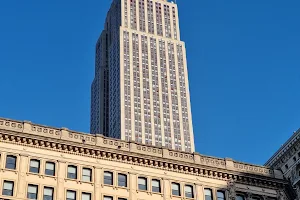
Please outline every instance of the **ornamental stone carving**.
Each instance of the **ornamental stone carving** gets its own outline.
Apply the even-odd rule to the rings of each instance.
[[[285,197],[285,195],[283,191],[284,190],[278,190],[277,193],[277,199],[280,200],[287,200]]]
[[[236,188],[235,184],[232,180],[228,182],[228,194],[229,200],[235,200],[236,198]]]

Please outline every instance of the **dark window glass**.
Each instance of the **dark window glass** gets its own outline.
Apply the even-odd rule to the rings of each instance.
[[[30,199],[37,200],[38,192],[38,186],[36,185],[30,185],[32,184],[28,185],[27,198]]]
[[[32,159],[31,161],[30,159],[30,172],[35,173],[39,173],[40,166],[40,162],[41,161]]]
[[[224,191],[217,191],[217,200],[225,200],[225,195]]]
[[[53,200],[53,193],[54,189],[50,187],[44,187],[43,200]]]
[[[84,181],[91,182],[92,180],[92,170],[88,168],[83,168],[82,173],[82,180]]]
[[[204,189],[205,199],[206,200],[213,200],[212,194],[212,190],[210,189]]]
[[[113,185],[113,173],[108,171],[105,171],[104,174],[104,184],[109,185]]]
[[[46,162],[45,173],[47,175],[51,176],[55,176],[55,163],[51,162]]]
[[[16,168],[16,158],[17,160],[16,156],[7,156],[6,161],[6,169],[11,169],[15,170]]]
[[[245,200],[244,196],[238,195],[236,196],[236,200]]]
[[[193,187],[194,186],[189,185],[185,185],[185,197],[188,198],[194,198]]]
[[[77,167],[75,166],[69,165],[68,168],[68,172],[67,177],[71,179],[77,179]]]
[[[65,199],[70,200],[76,200],[76,192],[71,190],[67,190],[67,198]]]
[[[139,177],[138,180],[138,189],[141,190],[147,190],[147,179],[143,177]]]
[[[154,179],[152,181],[152,192],[161,193],[160,180]]]
[[[4,181],[3,186],[3,188],[2,195],[11,196],[13,196],[14,184],[14,182],[10,181]]]
[[[179,196],[181,196],[180,188],[180,184],[176,183],[172,183],[172,195]]]
[[[123,187],[127,187],[127,175],[123,174],[118,174],[118,186]]]

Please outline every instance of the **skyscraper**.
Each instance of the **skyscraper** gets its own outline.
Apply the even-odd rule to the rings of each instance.
[[[96,62],[95,77],[92,85],[91,120],[91,133],[102,133],[107,136],[130,141],[134,141],[150,145],[163,146],[173,149],[194,152],[194,141],[190,101],[185,45],[180,39],[178,13],[177,4],[164,0],[114,0],[108,13],[105,24],[105,29],[102,33],[96,45]]]

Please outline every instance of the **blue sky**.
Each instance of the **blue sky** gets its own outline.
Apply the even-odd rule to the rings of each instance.
[[[197,152],[219,157],[231,157],[237,160],[259,164],[263,164],[300,126],[300,25],[300,1],[296,0],[285,1],[279,0],[188,0],[176,0],[179,5],[181,35],[187,46],[188,62],[194,130]],[[103,26],[105,16],[110,4],[111,0],[91,0],[87,1],[75,0],[27,1],[12,0],[0,2],[0,117],[31,121],[52,126],[62,127],[85,132],[89,131],[90,87],[94,71],[94,46]]]

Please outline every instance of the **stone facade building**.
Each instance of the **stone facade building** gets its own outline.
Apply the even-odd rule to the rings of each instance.
[[[100,133],[110,137],[121,139],[127,141],[135,141],[139,143],[189,152],[195,152],[189,85],[185,43],[181,41],[179,23],[178,8],[176,3],[166,0],[113,0],[105,21],[104,29],[96,45],[96,52],[95,75],[91,89],[91,126],[89,131],[93,134]]]
[[[242,200],[290,200],[294,199],[289,189],[288,181],[284,180],[281,172],[264,166],[259,166],[238,162],[228,158],[223,159],[206,156],[196,153],[190,153],[109,138],[99,135],[86,134],[72,131],[65,128],[60,129],[31,123],[5,119],[0,119],[0,199],[24,200],[29,199],[62,200],[145,200]]]
[[[300,128],[299,130],[294,132],[294,133],[284,145],[282,145],[280,149],[269,159],[265,165],[281,171],[283,172],[285,178],[290,181],[291,185],[294,189],[298,196],[298,199],[300,199]]]

